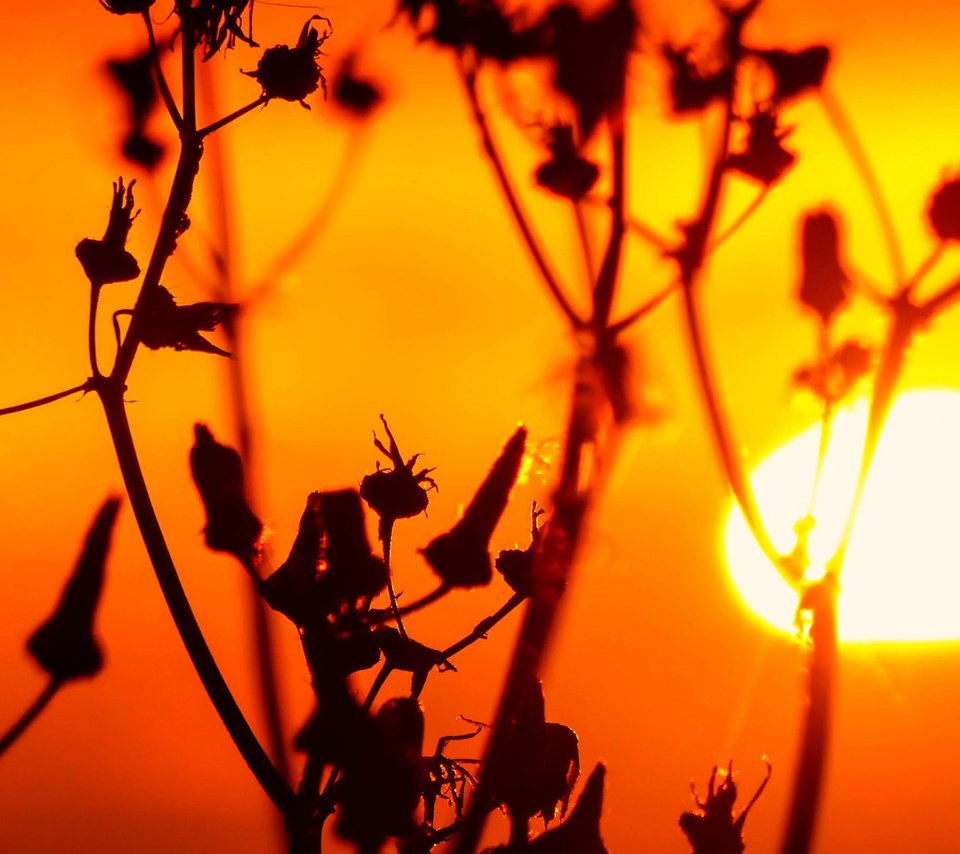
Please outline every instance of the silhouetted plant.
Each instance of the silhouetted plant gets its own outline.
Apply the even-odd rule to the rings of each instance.
[[[718,111],[723,117],[699,204],[667,239],[628,215],[626,207],[628,76],[644,27],[631,0],[616,0],[590,14],[563,0],[527,15],[494,0],[401,0],[397,10],[420,37],[452,52],[483,146],[522,239],[577,348],[562,461],[548,516],[533,503],[530,547],[491,554],[491,543],[526,454],[526,429],[515,430],[458,521],[419,550],[440,586],[414,603],[401,603],[395,591],[392,540],[394,526],[425,511],[436,487],[432,468],[417,468],[419,453],[405,459],[383,414],[387,445],[374,432],[374,448],[388,459],[353,489],[311,492],[286,561],[272,571],[262,562],[263,525],[249,498],[244,454],[218,441],[198,423],[189,464],[206,513],[205,543],[238,559],[265,604],[290,620],[302,645],[316,707],[293,741],[305,758],[296,787],[288,780],[276,738],[272,760],[251,730],[216,665],[184,593],[141,471],[126,412],[126,384],[139,347],[231,355],[201,333],[225,334],[235,344],[239,304],[230,297],[180,305],[165,284],[167,263],[191,225],[188,210],[206,144],[218,130],[274,100],[304,101],[328,85],[319,61],[333,24],[318,14],[306,20],[295,44],[266,48],[249,76],[262,88],[259,97],[202,127],[197,118],[197,64],[239,44],[254,49],[252,0],[175,0],[168,40],[181,63],[179,99],[166,82],[148,0],[101,0],[107,12],[142,17],[149,49],[108,67],[127,100],[129,125],[122,150],[131,161],[153,171],[167,144],[149,135],[146,123],[161,102],[179,139],[176,169],[151,255],[144,269],[126,244],[137,215],[132,182],[115,181],[104,237],[81,239],[75,253],[90,286],[88,345],[91,377],[73,388],[0,410],[1,415],[49,403],[80,391],[96,393],[103,407],[128,496],[157,578],[185,647],[225,727],[289,831],[291,852],[318,852],[325,821],[336,812],[335,829],[364,852],[378,851],[392,837],[403,853],[426,852],[453,839],[456,852],[476,852],[486,816],[498,808],[508,813],[512,832],[501,852],[605,852],[599,829],[605,768],[598,764],[567,814],[580,769],[579,739],[567,725],[547,721],[540,676],[559,604],[578,560],[584,526],[615,458],[621,431],[640,414],[624,334],[672,293],[680,294],[694,366],[726,479],[760,547],[797,595],[797,630],[810,645],[809,700],[783,852],[806,854],[813,838],[827,752],[837,646],[836,615],[841,569],[879,436],[913,335],[960,296],[960,282],[948,283],[923,300],[915,295],[949,242],[960,240],[960,180],[948,176],[933,193],[925,213],[938,245],[913,274],[907,274],[876,182],[834,99],[822,91],[831,51],[820,44],[796,50],[751,46],[743,33],[762,2],[716,3],[718,35],[711,43],[656,46],[670,78],[666,98],[678,118]],[[870,190],[891,256],[892,285],[871,295],[890,316],[889,332],[881,347],[838,336],[836,320],[863,286],[843,255],[839,213],[824,207],[801,218],[798,299],[817,325],[818,351],[792,378],[821,404],[821,439],[814,495],[837,406],[868,378],[873,388],[858,481],[843,532],[822,578],[808,579],[807,539],[816,521],[811,512],[797,522],[795,547],[784,554],[771,542],[738,453],[702,334],[700,298],[707,259],[787,176],[797,159],[782,117],[796,98],[817,93]],[[588,309],[579,307],[548,261],[495,142],[477,82],[489,67],[506,74],[520,61],[544,64],[553,111],[538,123],[536,185],[570,207],[581,237],[589,288]],[[472,739],[484,731],[442,737],[432,755],[424,755],[425,712],[418,700],[432,672],[456,671],[453,659],[523,603],[527,607],[483,758],[447,756],[449,743]],[[28,651],[51,678],[42,696],[0,742],[6,750],[65,682],[97,673],[103,658],[91,629],[119,499],[109,499],[100,511],[58,608],[28,641]],[[744,850],[743,825],[771,773],[739,814],[731,761],[724,773],[713,767],[706,799],[679,819],[695,854],[734,854]],[[495,566],[510,592],[503,606],[443,649],[411,638],[402,617],[464,589],[493,583]],[[636,309],[615,314],[625,240],[631,230],[646,238],[676,265],[674,278]],[[137,297],[112,317],[117,343],[108,372],[100,370],[96,332],[101,288],[142,278]],[[358,118],[380,103],[380,87],[355,75],[350,53],[333,79],[333,96]],[[757,200],[724,231],[718,232],[724,186],[732,175],[758,184]],[[597,265],[583,218],[597,185],[607,187],[608,235]],[[389,676],[396,671],[411,674],[408,694],[376,704]],[[355,697],[352,676],[380,666],[364,699]],[[319,226],[314,219],[276,266],[288,265]],[[379,556],[368,539],[364,503],[378,516]],[[531,839],[530,819],[562,822]],[[450,823],[438,827],[438,801],[449,804]]]

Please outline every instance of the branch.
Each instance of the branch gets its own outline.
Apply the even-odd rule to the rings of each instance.
[[[175,127],[179,131],[183,130],[184,122],[168,85],[160,63],[159,52],[149,8],[145,9],[142,14],[148,35],[151,56],[159,90],[163,101]]]
[[[95,388],[93,379],[89,379],[77,386],[40,398],[11,406],[0,408],[0,416],[8,415],[38,407],[48,404],[80,392],[85,394]]]
[[[269,99],[266,95],[261,95],[260,97],[240,108],[205,127],[197,131],[197,135],[202,139],[236,120],[260,106],[266,105]]]
[[[479,101],[476,89],[476,71],[466,68],[462,55],[458,55],[458,68],[477,127],[480,132],[484,148],[494,170],[517,226],[550,293],[573,329],[582,329],[585,325],[584,321],[578,316],[564,294],[562,289],[548,264],[516,196],[502,160],[493,141],[487,120]]]
[[[36,699],[21,716],[0,739],[0,757],[4,754],[21,736],[42,712],[65,683],[53,677],[46,685],[40,694]]]
[[[491,615],[480,621],[470,633],[460,640],[443,650],[440,657],[447,659],[458,653],[478,640],[485,639],[490,630],[517,607],[526,598],[526,594],[515,593],[503,606]]]

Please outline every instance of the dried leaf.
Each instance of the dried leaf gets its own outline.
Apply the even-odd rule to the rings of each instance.
[[[771,110],[759,110],[747,120],[748,132],[746,148],[742,151],[730,154],[726,162],[727,168],[738,171],[768,187],[780,179],[796,160],[796,156],[782,146],[782,141],[791,133],[793,128],[781,131],[778,127],[778,116]]]
[[[173,296],[165,287],[159,285],[144,293],[135,310],[135,315],[140,341],[150,349],[171,348],[179,351],[186,350],[209,353],[229,357],[229,353],[215,345],[199,334],[202,331],[213,331],[234,316],[238,309],[238,305],[214,302],[203,302],[178,306]]]
[[[775,79],[774,101],[780,102],[800,95],[811,89],[818,89],[822,84],[830,58],[830,49],[822,44],[797,51],[789,51],[778,49],[753,51],[770,69]]]
[[[232,553],[245,565],[250,565],[258,552],[263,525],[248,505],[246,499],[243,462],[237,451],[216,441],[207,426],[197,423],[195,427],[195,441],[190,453],[191,472],[206,512],[205,542],[210,549]]]
[[[84,546],[73,572],[64,589],[55,611],[30,637],[27,643],[28,651],[43,669],[55,680],[62,681],[95,675],[102,668],[103,656],[93,632],[93,622],[102,592],[106,559],[116,518],[120,505],[120,498],[113,497],[106,500],[98,512],[88,532]]]
[[[463,516],[450,531],[436,538],[421,551],[432,568],[446,585],[453,587],[471,587],[489,584],[493,569],[489,552],[489,544],[494,530],[502,514],[518,474],[524,453],[527,431],[522,426],[514,433],[466,509]]]

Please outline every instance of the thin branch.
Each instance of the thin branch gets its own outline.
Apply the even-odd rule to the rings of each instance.
[[[592,286],[596,279],[596,267],[589,232],[584,214],[583,200],[573,200],[572,205],[576,227],[581,246],[584,265],[587,280]]]
[[[906,276],[902,253],[889,209],[876,176],[870,164],[864,149],[838,98],[824,89],[820,90],[820,101],[834,130],[846,149],[867,190],[881,226],[893,276],[898,285],[904,283]]]
[[[948,243],[944,240],[940,240],[931,252],[910,277],[905,286],[908,292],[917,287],[936,265],[942,257],[948,247]]]
[[[738,231],[751,217],[761,206],[769,194],[770,186],[764,186],[746,208],[725,228],[712,239],[708,245],[708,251],[712,251],[718,248]]]
[[[611,141],[612,189],[610,201],[611,217],[611,227],[609,241],[597,278],[593,294],[593,305],[592,324],[597,334],[606,331],[608,323],[621,262],[623,238],[625,230],[625,142],[624,121],[621,104],[616,115],[611,121],[610,135]]]
[[[960,278],[948,286],[918,306],[918,312],[924,322],[928,322],[937,314],[946,308],[960,297]]]
[[[387,576],[387,586],[391,612],[401,637],[405,643],[410,642],[401,617],[393,582],[390,558],[393,526],[393,519],[389,517],[381,517],[378,529],[383,551],[383,558]]]
[[[104,382],[98,388],[123,479],[140,532],[163,595],[185,648],[210,699],[238,750],[266,794],[285,816],[290,816],[297,807],[296,796],[264,751],[238,706],[212,655],[188,601],[156,515],[137,455],[123,401],[123,386],[112,382]]]
[[[398,607],[396,613],[392,607],[384,609],[371,609],[366,614],[364,620],[368,625],[374,625],[386,622],[399,616],[406,616],[422,609],[432,604],[449,593],[454,588],[442,583],[439,587],[406,605],[400,605],[400,593],[396,600]]]
[[[41,398],[6,407],[0,409],[0,416],[8,415],[38,407],[51,403],[63,398],[79,393],[85,394],[90,391],[94,390],[95,386],[93,379],[89,379],[79,385]]]
[[[474,120],[480,133],[485,151],[492,165],[501,188],[517,226],[552,297],[574,329],[581,329],[586,325],[574,310],[549,266],[516,196],[502,160],[494,143],[486,117],[479,100],[476,88],[476,74],[474,70],[467,68],[462,55],[458,55],[458,71],[473,113]]]
[[[0,757],[4,754],[23,734],[42,712],[65,683],[53,677],[45,686],[39,695],[21,716],[0,739]]]
[[[166,108],[175,127],[179,132],[184,127],[184,121],[166,80],[161,65],[158,46],[149,9],[145,9],[142,14],[148,35],[151,57],[159,91]]]
[[[260,97],[240,108],[205,127],[197,131],[197,135],[202,139],[236,120],[255,109],[266,104],[269,100],[268,96],[262,94]]]
[[[442,659],[447,659],[458,653],[478,640],[485,639],[490,630],[525,600],[526,594],[514,593],[503,606],[495,612],[479,622],[471,632],[455,643],[446,648],[441,654]]]
[[[623,318],[610,324],[607,329],[611,336],[615,337],[640,320],[656,308],[680,287],[681,281],[678,277],[658,293]]]

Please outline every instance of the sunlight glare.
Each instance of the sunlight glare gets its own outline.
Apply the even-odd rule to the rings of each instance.
[[[876,455],[842,573],[839,606],[839,637],[845,641],[919,641],[960,639],[960,539],[956,534],[960,521],[960,394],[944,390],[903,393],[894,403]],[[781,552],[790,552],[795,541],[793,525],[807,513],[819,439],[819,424],[781,446],[757,466],[751,478],[763,517],[773,540]],[[838,540],[854,488],[866,422],[866,403],[862,401],[837,413],[813,515],[816,523],[810,536],[811,578],[820,575]],[[739,509],[733,507],[724,526],[724,551],[733,585],[749,609],[779,630],[792,633],[797,597],[766,560],[748,530]]]

